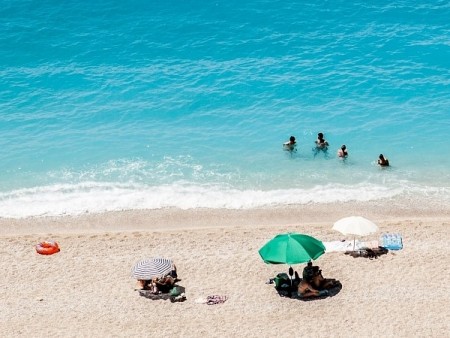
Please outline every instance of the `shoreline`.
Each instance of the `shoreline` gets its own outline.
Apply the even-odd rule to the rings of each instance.
[[[327,223],[331,225],[340,218],[353,215],[360,215],[377,222],[409,219],[413,220],[428,219],[450,219],[450,206],[437,203],[421,203],[408,200],[384,200],[382,201],[331,203],[318,203],[249,209],[189,209],[185,210],[174,208],[143,210],[111,211],[102,213],[86,214],[76,216],[40,217],[33,217],[17,219],[7,218],[0,218],[0,236],[51,233],[58,234],[130,231],[172,231],[190,229],[201,229],[221,227],[234,227],[279,226],[301,223]]]

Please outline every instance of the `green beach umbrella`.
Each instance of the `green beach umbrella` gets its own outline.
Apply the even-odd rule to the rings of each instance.
[[[313,237],[307,235],[296,233],[288,233],[284,234],[280,234],[276,236],[264,245],[259,251],[259,253],[264,262],[268,264],[290,264],[288,265],[304,263],[319,258],[325,251],[325,247],[321,241]]]

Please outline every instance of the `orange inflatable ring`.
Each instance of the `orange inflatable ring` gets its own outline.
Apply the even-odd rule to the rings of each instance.
[[[37,253],[44,255],[51,255],[60,251],[60,249],[58,243],[53,241],[45,241],[36,245],[36,249]]]

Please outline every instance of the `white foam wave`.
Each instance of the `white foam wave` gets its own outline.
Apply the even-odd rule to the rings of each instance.
[[[420,193],[427,197],[431,194],[441,194],[449,197],[448,191],[441,191],[436,188],[416,188],[416,192],[412,193],[411,188],[389,188],[385,186],[361,184],[353,186],[343,185],[327,185],[317,186],[310,189],[262,190],[240,190],[214,185],[193,185],[188,183],[156,186],[150,186],[135,184],[127,184],[86,182],[78,184],[53,185],[28,189],[22,189],[0,194],[0,218],[20,218],[46,216],[77,215],[88,213],[99,213],[109,211],[146,209],[156,209],[174,207],[183,209],[202,208],[246,209],[270,206],[355,201],[367,201],[393,197],[401,194],[416,194]]]

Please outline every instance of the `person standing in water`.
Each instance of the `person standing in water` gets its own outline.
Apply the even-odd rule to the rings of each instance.
[[[318,133],[318,137],[316,141],[315,140],[316,146],[317,148],[321,150],[327,150],[328,146],[329,146],[328,142],[324,139],[324,136],[322,132]]]
[[[390,164],[389,165],[389,160],[386,158],[385,158],[383,154],[380,154],[379,157],[378,161],[378,165],[382,166],[383,167],[389,166]]]
[[[338,157],[342,158],[346,158],[348,156],[348,152],[346,146],[347,145],[342,145],[340,149],[339,149],[337,153]]]
[[[284,143],[283,144],[283,148],[286,150],[290,151],[294,151],[296,146],[296,138],[294,136],[290,136],[290,140]]]

